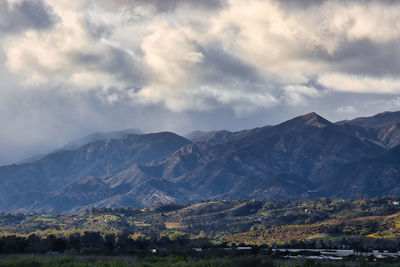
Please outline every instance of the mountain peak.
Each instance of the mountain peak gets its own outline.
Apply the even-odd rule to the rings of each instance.
[[[297,117],[300,119],[304,120],[304,124],[307,125],[315,126],[319,127],[323,127],[332,123],[330,122],[321,116],[314,112],[313,112]]]
[[[300,116],[297,117],[287,121],[277,126],[283,127],[287,130],[294,130],[305,126],[309,126],[321,128],[325,127],[332,124],[332,123],[314,112],[313,112]]]

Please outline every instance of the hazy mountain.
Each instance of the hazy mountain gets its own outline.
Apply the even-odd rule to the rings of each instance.
[[[41,153],[43,154],[36,154],[28,157],[16,162],[16,164],[21,164],[34,162],[39,160],[48,154],[44,153]]]
[[[355,198],[358,194],[376,196],[400,193],[400,146],[391,148],[395,141],[395,131],[388,140],[380,137],[383,132],[396,126],[400,113],[384,113],[368,118],[361,118],[351,121],[332,123],[315,113],[310,113],[276,125],[235,132],[224,131],[208,132],[194,138],[192,142],[185,138],[169,132],[150,134],[130,134],[114,139],[109,139],[93,142],[72,150],[54,152],[32,163],[0,167],[0,211],[65,211],[78,210],[90,207],[144,206],[171,202],[192,203],[209,199],[265,199],[331,197]]]
[[[121,131],[97,132],[96,132],[78,139],[73,141],[58,149],[56,150],[74,150],[84,145],[94,142],[107,139],[117,139],[125,135],[130,134],[137,134],[139,135],[144,133],[142,131],[137,129],[131,128],[132,129],[128,129]]]
[[[78,139],[72,141],[68,143],[62,147],[57,149],[53,152],[64,150],[74,150],[80,147],[93,142],[108,139],[117,139],[124,135],[131,134],[143,134],[143,132],[137,129],[132,128],[121,131],[98,132],[96,132]],[[42,158],[47,155],[44,153],[41,154],[33,155],[17,162],[17,164],[29,163],[40,160]]]
[[[210,133],[210,131],[204,131],[196,130],[198,131],[194,131],[189,133],[183,136],[186,138],[190,140],[192,140],[200,137],[206,134]]]
[[[0,209],[8,209],[8,205],[21,195],[30,192],[49,192],[56,191],[68,184],[86,176],[104,177],[113,175],[127,168],[136,163],[143,163],[164,158],[178,149],[183,146],[190,143],[190,141],[173,133],[164,132],[164,133],[149,134],[143,135],[125,135],[118,139],[109,139],[88,144],[76,150],[70,151],[60,151],[52,153],[33,163],[0,167]]]

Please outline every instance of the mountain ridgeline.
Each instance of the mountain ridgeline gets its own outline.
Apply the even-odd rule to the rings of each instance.
[[[88,144],[82,139],[62,149],[31,162],[0,167],[0,211],[11,212],[73,212],[92,207],[138,207],[170,202],[193,203],[205,200],[226,200],[249,199],[269,200],[299,198],[309,199],[323,197],[355,198],[360,195],[378,196],[389,195],[400,195],[400,112],[385,112],[372,117],[332,123],[315,113],[306,114],[274,126],[268,126],[236,132],[223,131],[209,132],[198,132],[191,134],[191,140],[170,132],[147,134],[137,134],[130,132],[102,140],[88,138]]]

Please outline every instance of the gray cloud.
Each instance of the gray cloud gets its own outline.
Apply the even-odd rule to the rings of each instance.
[[[209,9],[218,9],[222,7],[227,0],[200,0],[202,1],[194,0],[114,0],[110,1],[106,0],[101,0],[99,1],[95,1],[101,3],[106,6],[122,7],[129,8],[136,8],[140,6],[149,6],[154,7],[157,12],[168,12],[176,9],[181,6],[189,6],[194,8]]]
[[[238,80],[250,82],[259,83],[263,81],[259,76],[256,69],[235,56],[236,55],[229,54],[218,44],[212,44],[204,48],[200,47],[199,50],[204,56],[204,60],[199,67],[202,71],[201,79],[205,81],[205,83],[209,82],[224,83],[234,80]]]
[[[73,64],[86,71],[91,71],[104,73],[108,73],[113,76],[128,83],[134,87],[142,87],[146,78],[146,74],[145,74],[136,60],[128,53],[122,49],[116,47],[108,46],[101,52],[79,51],[73,51],[68,55]]]
[[[83,21],[82,27],[83,26],[92,38],[96,40],[100,40],[101,38],[106,37],[107,38],[111,36],[113,31],[115,30],[115,27],[111,25],[107,25],[103,23],[95,23],[87,18]]]
[[[288,7],[302,8],[302,9],[320,5],[324,4],[328,2],[346,3],[350,3],[349,2],[348,0],[279,0],[279,3]],[[361,3],[365,4],[372,3],[376,2],[376,0],[354,0],[353,3]],[[380,0],[379,2],[382,4],[396,4],[399,2],[396,0]]]
[[[30,1],[26,0],[12,4],[5,0],[0,0],[0,31],[11,33],[15,33],[25,29],[34,29],[38,30],[47,29],[51,27],[57,20],[55,15],[50,8],[44,1],[40,0],[36,0]]]
[[[400,56],[400,40],[394,40],[383,43],[374,43],[367,39],[364,39],[353,42],[349,42],[342,45],[337,50],[334,55],[328,58],[330,63],[331,63],[340,71],[348,73],[357,74],[377,76],[398,76],[400,73],[400,62],[398,59]]]
[[[400,40],[392,40],[387,42],[377,43],[365,38],[360,40],[350,41],[343,41],[336,49],[333,53],[329,53],[321,47],[317,47],[310,51],[306,51],[298,57],[301,59],[317,63],[322,62],[330,66],[330,68],[334,71],[357,75],[369,75],[377,77],[392,76],[396,76],[400,74],[400,62],[398,59],[400,56]]]

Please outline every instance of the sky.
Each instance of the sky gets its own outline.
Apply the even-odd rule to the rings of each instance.
[[[93,132],[137,128],[145,132],[172,131],[183,134],[196,130],[237,130],[279,123],[292,117],[314,111],[332,121],[371,115],[381,112],[400,109],[400,2],[393,0],[200,0],[0,0],[0,165],[12,163],[34,154],[48,152],[72,140]]]

